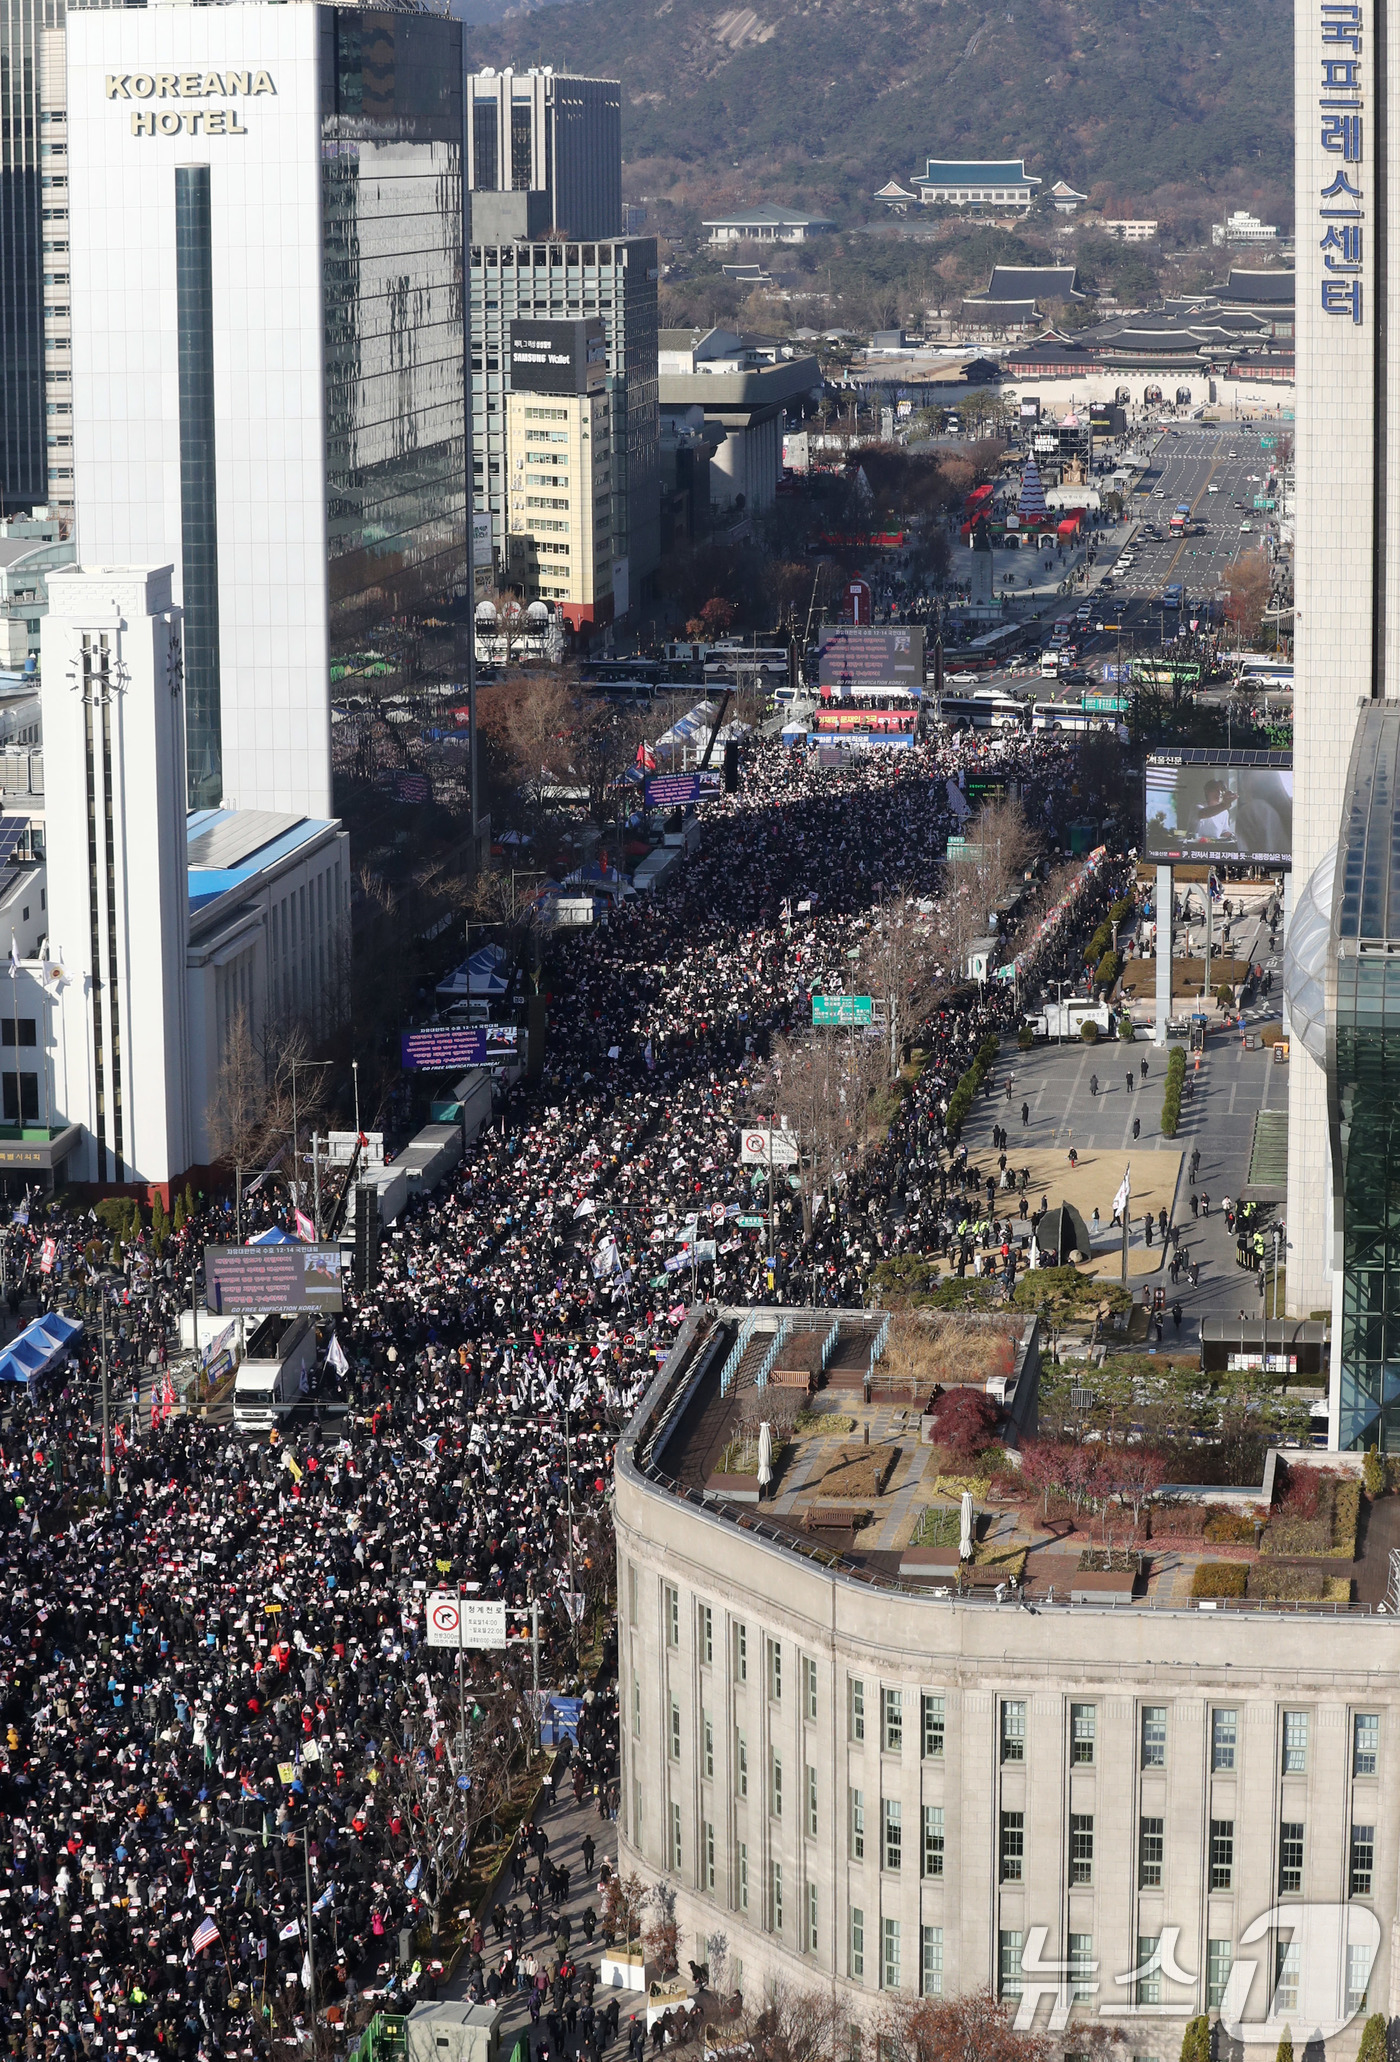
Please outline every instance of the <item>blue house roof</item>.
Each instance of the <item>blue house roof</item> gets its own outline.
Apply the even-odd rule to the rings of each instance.
[[[916,175],[917,183],[941,185],[1001,185],[1018,184],[1036,187],[1042,183],[1041,179],[1024,171],[1024,160],[1006,161],[943,161],[929,157],[924,174]]]

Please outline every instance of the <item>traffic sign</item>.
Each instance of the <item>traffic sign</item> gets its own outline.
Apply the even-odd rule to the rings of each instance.
[[[870,1024],[873,1020],[873,999],[869,996],[841,995],[826,996],[812,995],[812,1021],[814,1026],[849,1026],[859,1024]]]
[[[753,1128],[741,1132],[741,1165],[775,1166],[796,1165],[799,1159],[799,1148],[795,1136],[782,1131]]]
[[[769,1220],[762,1216],[753,1216],[740,1216],[737,1221],[741,1229],[763,1230],[767,1228]]]
[[[504,1648],[506,1644],[506,1608],[505,1603],[471,1597],[461,1597],[449,1590],[428,1593],[426,1601],[427,1644],[431,1647],[482,1649]]]

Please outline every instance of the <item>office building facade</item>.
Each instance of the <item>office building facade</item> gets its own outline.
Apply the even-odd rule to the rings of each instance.
[[[390,621],[442,601],[466,580],[467,469],[463,295],[463,82],[461,26],[439,17],[311,5],[283,8],[236,4],[69,14],[68,87],[78,548],[85,562],[171,562],[184,622],[189,802],[330,816],[330,680],[371,668]]]
[[[605,625],[612,619],[612,473],[611,410],[606,390],[606,344],[600,318],[572,323],[518,321],[512,325],[512,390],[507,399],[509,577],[528,601],[542,600],[561,613],[575,632]]]
[[[731,1502],[691,1467],[714,1427],[722,1357],[706,1358],[708,1314],[691,1320],[617,1448],[620,1731],[619,1869],[674,1892],[681,1962],[727,1958],[716,1987],[760,1998],[771,1984],[836,2001],[871,2053],[883,2008],[899,1997],[995,1993],[1067,2055],[1105,2051],[1176,2062],[1186,2021],[1207,2012],[1249,2053],[1271,2053],[1289,2023],[1332,2056],[1353,2055],[1367,2012],[1394,2013],[1397,1834],[1382,1803],[1400,1741],[1400,1690],[1386,1618],[1347,1609],[1314,1623],[1289,1608],[1228,1614],[1067,1596],[1027,1609],[998,1592],[956,1594],[853,1562],[789,1520]],[[841,1314],[808,1314],[823,1329]]]
[[[508,504],[508,397],[512,389],[510,346],[512,324],[520,319],[583,320],[596,316],[602,323],[607,352],[606,380],[612,453],[612,591],[615,617],[649,592],[660,560],[659,422],[657,372],[657,260],[655,239],[637,238],[595,243],[515,241],[471,244],[469,269],[475,505],[491,514],[494,549],[505,566]]]
[[[469,182],[473,194],[528,192],[543,196],[543,219],[537,231],[590,240],[615,238],[622,233],[620,82],[571,76],[543,66],[522,73],[509,69],[469,75],[466,90]]]
[[[1390,1206],[1388,1193],[1360,1193],[1391,1181],[1387,1171],[1347,1150],[1351,1095],[1338,1063],[1337,950],[1368,960],[1383,948],[1384,898],[1373,894],[1352,914],[1350,939],[1340,938],[1342,870],[1333,859],[1351,824],[1366,821],[1371,831],[1352,841],[1353,864],[1362,868],[1380,816],[1353,796],[1356,783],[1381,779],[1385,752],[1351,772],[1361,705],[1400,695],[1400,340],[1382,324],[1393,252],[1397,168],[1388,147],[1389,90],[1380,17],[1352,0],[1323,0],[1297,10],[1295,70],[1297,297],[1295,764],[1293,892],[1309,920],[1290,944],[1289,992],[1299,1003],[1290,1072],[1287,1289],[1290,1312],[1330,1309],[1333,1320],[1332,1438],[1342,1444],[1400,1444],[1400,1374],[1395,1373],[1400,1253],[1379,1229]],[[1379,1124],[1387,1093],[1377,1072],[1366,1122]],[[1383,1036],[1389,1017],[1383,1007],[1372,1028]]]

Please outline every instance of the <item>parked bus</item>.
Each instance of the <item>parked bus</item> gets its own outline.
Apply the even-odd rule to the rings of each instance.
[[[1009,663],[1020,649],[1027,636],[1026,626],[1018,623],[1007,623],[982,633],[950,655],[958,670],[972,672],[996,670]]]
[[[730,678],[740,679],[758,677],[770,684],[787,683],[789,675],[789,652],[786,646],[745,646],[736,644],[712,646],[704,661],[704,673],[707,680]]]
[[[1080,732],[1103,729],[1112,730],[1117,727],[1113,714],[1086,708],[1082,699],[1068,699],[1060,702],[1037,702],[1032,706],[1031,723],[1032,730],[1062,730]]]
[[[1027,715],[1027,706],[1015,697],[984,688],[970,693],[944,693],[938,705],[938,720],[954,727],[981,729],[1024,727]]]
[[[1238,683],[1243,686],[1256,685],[1273,689],[1292,689],[1294,680],[1293,661],[1268,655],[1242,652],[1221,654],[1221,664],[1237,669]]]

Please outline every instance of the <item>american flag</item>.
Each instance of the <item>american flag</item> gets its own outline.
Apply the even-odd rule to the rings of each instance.
[[[207,1913],[194,1933],[191,1942],[191,1952],[197,1954],[207,1947],[217,1942],[220,1937],[216,1924]]]

